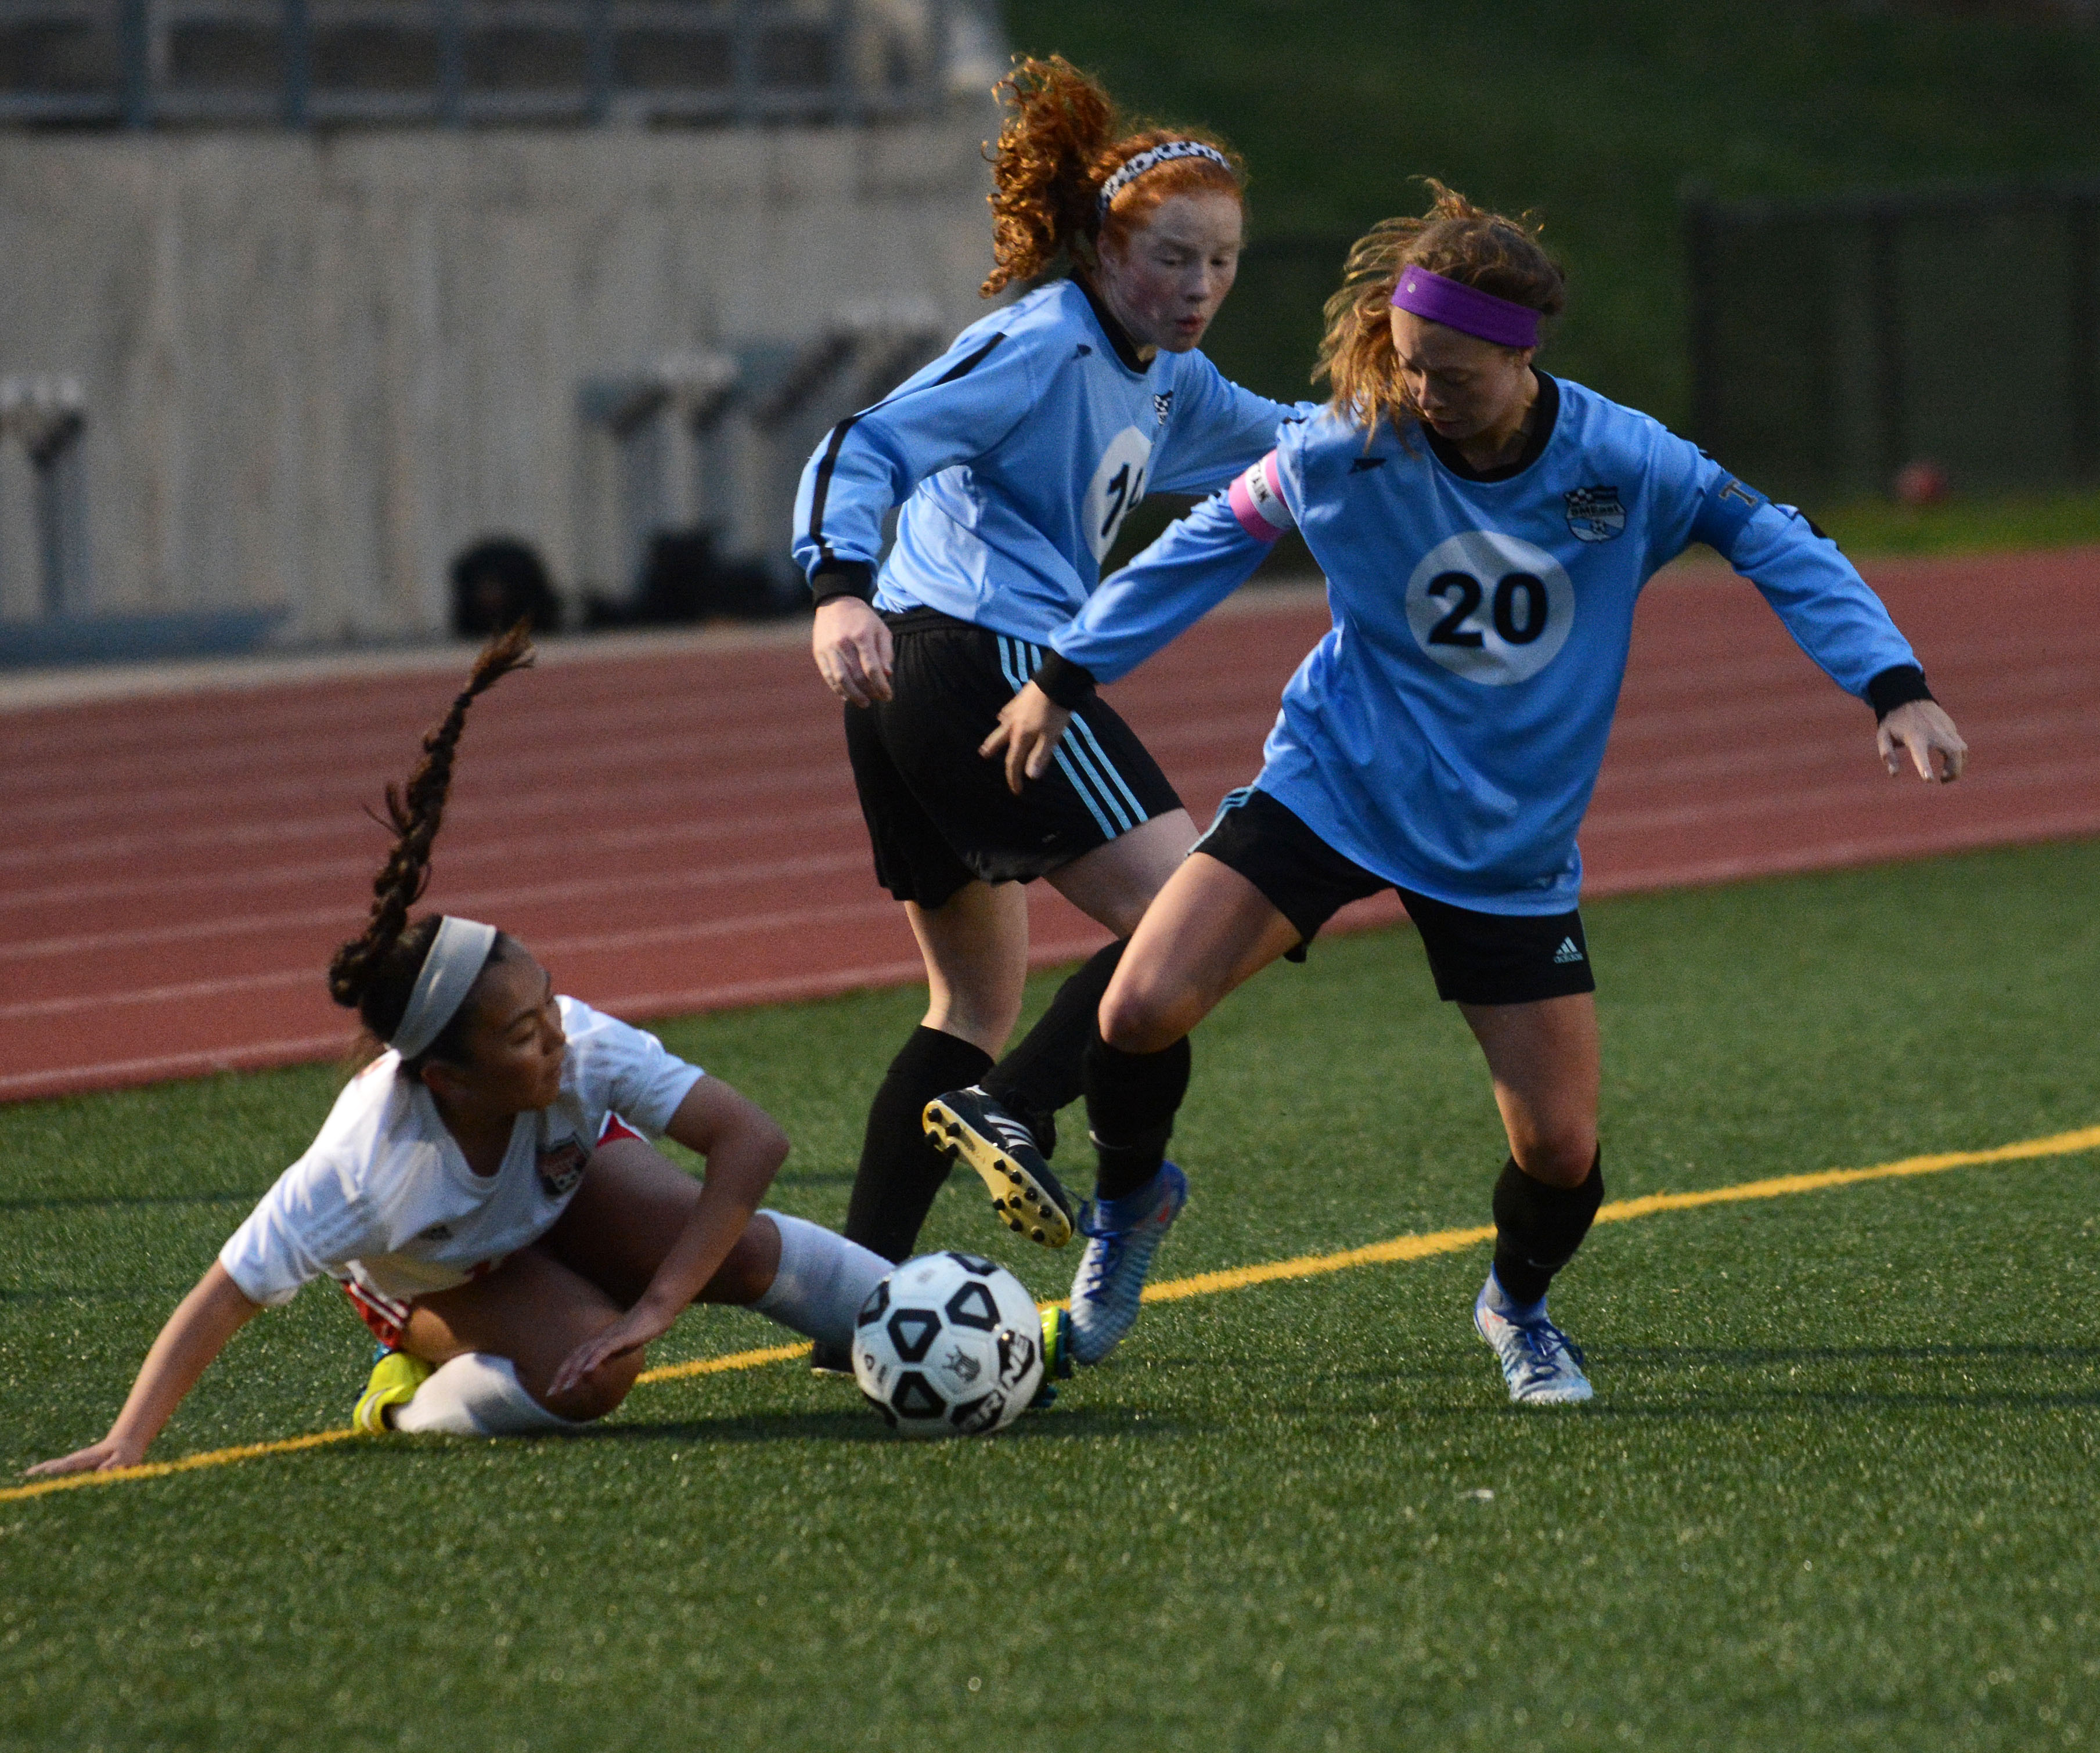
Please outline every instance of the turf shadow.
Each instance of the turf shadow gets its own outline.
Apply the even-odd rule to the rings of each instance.
[[[2026,1410],[2100,1408],[2100,1387],[2081,1390],[2037,1391],[1980,1389],[1967,1392],[1887,1390],[1776,1390],[1767,1394],[1696,1398],[1674,1405],[1642,1405],[1629,1390],[1608,1388],[1598,1400],[1571,1411],[1589,1418],[1664,1422],[1705,1420],[1723,1422],[1768,1417],[1776,1412],[1819,1407],[1838,1410]],[[1536,1416],[1535,1410],[1512,1407],[1504,1409],[1512,1416]]]
[[[672,1441],[729,1444],[827,1440],[889,1445],[898,1441],[875,1414],[863,1407],[837,1411],[762,1413],[683,1420],[635,1421],[594,1426],[567,1440],[640,1443]],[[1163,1419],[1155,1413],[1117,1407],[1075,1407],[1026,1417],[998,1434],[1000,1442],[1109,1436],[1152,1438],[1186,1434],[1192,1427],[1185,1420]]]
[[[1589,1352],[1592,1363],[1608,1367],[1680,1368],[1692,1365],[1755,1367],[1785,1363],[1868,1361],[1957,1362],[2014,1359],[2088,1361],[2093,1355],[2089,1346],[2069,1344],[1925,1344],[1874,1346],[1671,1346],[1615,1347]]]

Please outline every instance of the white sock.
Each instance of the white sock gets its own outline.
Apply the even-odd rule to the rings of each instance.
[[[400,1432],[489,1436],[513,1435],[580,1428],[576,1422],[558,1416],[538,1403],[521,1385],[511,1360],[490,1354],[465,1353],[446,1363],[424,1381],[411,1401],[396,1413],[393,1427]]]
[[[774,1222],[780,1238],[780,1261],[771,1286],[749,1306],[781,1324],[823,1343],[845,1345],[850,1341],[856,1316],[877,1283],[893,1269],[889,1261],[844,1237],[805,1220],[768,1211],[762,1213]]]

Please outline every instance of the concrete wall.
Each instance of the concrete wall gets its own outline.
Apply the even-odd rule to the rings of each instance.
[[[951,329],[977,312],[975,288],[990,263],[982,142],[996,121],[988,105],[963,104],[942,124],[726,132],[455,132],[116,137],[0,135],[0,377],[59,373],[86,386],[90,610],[104,614],[283,604],[290,643],[399,638],[443,625],[447,560],[478,535],[513,532],[540,544],[562,584],[615,582],[584,500],[589,440],[576,411],[582,382],[642,372],[678,352],[808,338],[841,306],[873,299],[931,300]],[[20,446],[0,456],[0,615],[20,619],[40,612]]]

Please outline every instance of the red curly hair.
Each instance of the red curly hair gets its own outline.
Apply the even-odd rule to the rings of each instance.
[[[1138,231],[1164,199],[1176,194],[1223,193],[1243,200],[1244,165],[1239,156],[1212,134],[1201,129],[1168,129],[1126,120],[1100,82],[1054,54],[1047,59],[1021,58],[997,89],[1010,112],[992,153],[995,267],[980,290],[989,297],[1012,284],[1040,280],[1061,264],[1084,271],[1093,266],[1103,240],[1120,244]],[[1099,192],[1117,170],[1140,153],[1176,139],[1194,140],[1218,149],[1232,168],[1198,156],[1173,160],[1148,171],[1118,192],[1105,217],[1098,214]]]

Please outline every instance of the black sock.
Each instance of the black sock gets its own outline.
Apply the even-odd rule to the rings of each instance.
[[[1546,1295],[1553,1276],[1572,1258],[1587,1232],[1603,1199],[1600,1150],[1585,1182],[1573,1189],[1551,1186],[1523,1173],[1512,1157],[1507,1161],[1493,1191],[1493,1209],[1498,1231],[1493,1271],[1504,1292],[1516,1303],[1533,1304]]]
[[[1043,1016],[982,1081],[984,1089],[1033,1132],[1046,1158],[1053,1153],[1056,1143],[1054,1116],[1082,1094],[1082,1061],[1089,1044],[1096,1036],[1096,1018],[1101,1000],[1127,941],[1120,939],[1101,949],[1061,985]]]
[[[1176,1111],[1185,1095],[1190,1077],[1191,1052],[1187,1037],[1152,1055],[1126,1053],[1107,1044],[1096,1035],[1086,1049],[1083,1072],[1090,1130],[1098,1156],[1096,1198],[1118,1199],[1141,1188],[1160,1169]]]
[[[847,1238],[894,1262],[909,1257],[933,1200],[952,1166],[925,1139],[920,1117],[927,1103],[940,1094],[976,1082],[992,1064],[990,1055],[973,1043],[923,1025],[916,1029],[894,1058],[870,1108],[860,1162],[850,1196],[845,1231]]]

